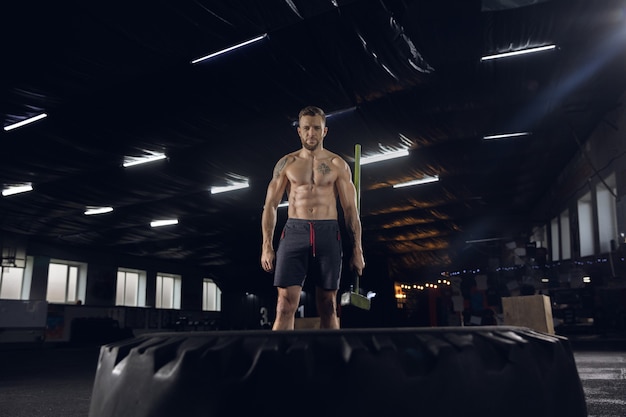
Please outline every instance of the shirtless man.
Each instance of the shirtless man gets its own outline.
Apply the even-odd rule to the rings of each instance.
[[[273,330],[294,330],[295,316],[305,278],[313,279],[316,286],[316,302],[321,328],[338,329],[339,325],[336,312],[338,291],[342,265],[342,246],[338,222],[337,197],[339,199],[352,244],[351,268],[360,276],[365,266],[361,242],[361,224],[357,208],[356,191],[352,182],[350,169],[346,161],[336,154],[324,149],[323,142],[328,130],[323,110],[310,106],[300,111],[298,131],[303,148],[281,158],[276,165],[267,192],[262,218],[262,232],[263,236],[261,266],[266,272],[274,272],[274,284],[278,292],[276,315]],[[277,253],[273,247],[273,237],[277,221],[277,207],[286,191],[288,195],[288,219],[282,232]]]

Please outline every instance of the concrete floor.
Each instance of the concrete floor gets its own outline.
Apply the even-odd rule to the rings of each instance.
[[[29,348],[5,350],[0,349],[0,416],[7,417],[86,417],[88,414],[93,384],[99,352],[99,347],[63,347],[61,348]]]
[[[93,381],[96,371],[99,348],[94,346],[80,347],[65,346],[56,348],[32,348],[10,349],[0,346],[0,417],[84,417],[88,416]],[[585,340],[586,341],[572,341],[575,359],[586,397],[589,417],[626,417],[626,343],[621,341]]]
[[[584,389],[589,417],[611,417],[626,416],[626,351],[587,349],[585,350],[575,350],[574,354],[579,375]]]

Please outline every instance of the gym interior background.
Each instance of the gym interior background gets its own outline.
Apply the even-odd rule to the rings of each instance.
[[[556,333],[566,335],[623,335],[626,331],[626,273],[625,269],[626,193],[624,78],[626,43],[624,5],[619,1],[468,1],[451,4],[433,1],[267,1],[262,7],[251,1],[241,1],[165,2],[144,6],[53,4],[37,1],[14,2],[4,14],[3,39],[9,39],[2,104],[0,230],[2,264],[0,275],[0,343],[105,342],[148,332],[259,329],[271,327],[276,296],[269,275],[260,270],[260,220],[264,191],[276,160],[299,146],[294,124],[299,108],[313,103],[327,110],[329,131],[326,145],[354,166],[353,145],[362,144],[364,158],[404,151],[404,158],[368,164],[363,168],[361,211],[367,267],[361,284],[373,307],[368,313],[340,311],[343,327],[472,326],[502,323],[502,297],[542,293],[550,297]],[[550,49],[513,58],[487,59],[490,54],[521,51],[528,46],[546,46]],[[305,319],[317,315],[307,286],[297,315]],[[162,157],[144,166],[124,166],[145,156]],[[238,44],[241,48],[196,62],[200,58]],[[399,188],[393,187],[421,179],[437,179],[431,183]],[[46,114],[38,121],[13,129],[12,124]],[[346,266],[341,292],[349,289],[351,278]],[[19,184],[33,188],[27,193],[12,194]],[[150,227],[157,220],[173,220],[174,225]],[[212,187],[240,188],[223,194]],[[492,136],[514,133],[513,137],[497,140]],[[287,215],[281,208],[278,228]]]

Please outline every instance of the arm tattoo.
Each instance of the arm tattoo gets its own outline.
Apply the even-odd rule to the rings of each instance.
[[[288,159],[289,158],[285,157],[278,162],[274,170],[274,177],[278,177],[279,176],[286,165],[288,161]]]

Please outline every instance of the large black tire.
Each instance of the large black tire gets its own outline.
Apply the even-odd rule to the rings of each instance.
[[[584,394],[568,339],[539,333],[524,328],[496,326],[492,327],[412,328],[388,329],[299,330],[291,332],[254,331],[159,333],[102,346],[94,384],[89,417],[223,416],[381,416],[394,415],[417,416],[461,416],[500,417],[525,416],[582,417],[587,415]]]

